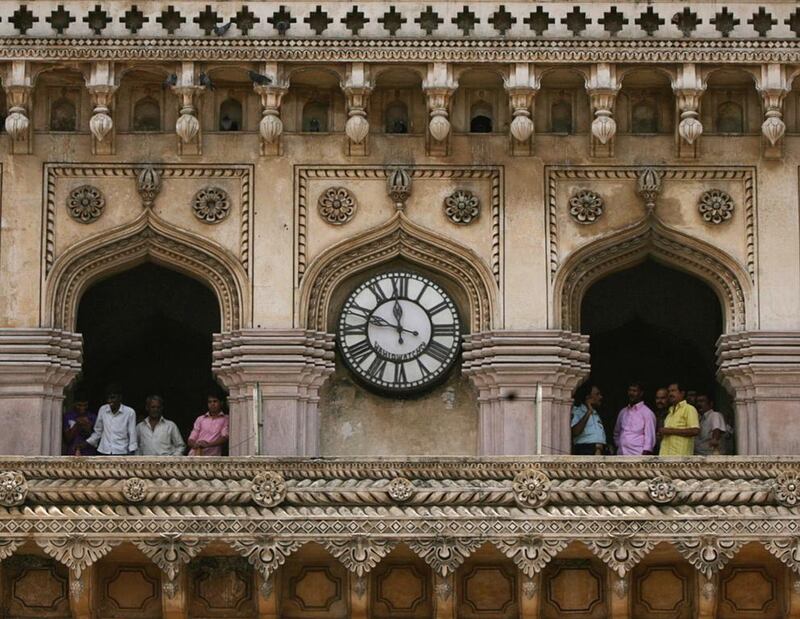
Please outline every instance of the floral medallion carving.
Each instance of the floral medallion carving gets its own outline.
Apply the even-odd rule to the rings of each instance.
[[[97,220],[103,213],[106,203],[101,191],[96,187],[89,185],[82,185],[72,190],[67,199],[67,208],[69,213],[72,218],[81,223],[88,224]]]
[[[604,203],[602,197],[590,190],[578,190],[569,200],[569,212],[572,218],[579,224],[592,224],[604,213]]]
[[[318,211],[321,217],[330,224],[335,225],[342,225],[348,223],[355,215],[357,208],[357,201],[350,191],[343,187],[330,187],[321,194],[318,201]]]
[[[388,495],[394,500],[398,502],[408,501],[414,493],[414,487],[412,482],[405,478],[396,477],[389,483],[387,491]]]
[[[796,507],[800,501],[800,477],[784,475],[777,478],[774,483],[773,488],[773,493],[775,498],[778,503],[786,507]]]
[[[532,508],[544,506],[549,501],[550,485],[550,479],[542,471],[534,469],[527,469],[518,473],[513,480],[513,489],[515,500],[519,506]]]
[[[26,498],[28,491],[27,481],[23,474],[16,472],[5,472],[0,475],[0,504],[7,507],[17,506],[23,504]]]
[[[461,225],[469,224],[474,220],[478,218],[480,214],[480,199],[470,191],[466,190],[457,190],[445,198],[444,205],[445,214],[453,223]]]
[[[134,503],[143,501],[146,495],[147,487],[145,480],[136,477],[132,477],[127,479],[123,482],[122,489],[123,496],[130,502]]]
[[[661,476],[652,478],[648,483],[648,493],[650,497],[655,503],[662,504],[670,503],[675,497],[677,493],[677,489],[671,479]]]
[[[263,507],[273,507],[279,505],[284,499],[286,495],[286,485],[283,478],[280,474],[269,471],[258,475],[253,478],[251,486],[251,493],[253,502]]]
[[[210,224],[215,224],[220,222],[230,215],[230,199],[228,193],[221,188],[211,186],[200,190],[195,195],[192,201],[192,209],[196,217],[205,223]]]
[[[710,224],[717,225],[729,220],[732,218],[735,208],[734,202],[730,195],[723,191],[716,189],[711,189],[703,193],[699,199],[698,208],[700,214],[704,221]]]

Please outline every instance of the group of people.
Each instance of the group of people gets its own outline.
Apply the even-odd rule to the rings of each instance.
[[[633,381],[628,385],[627,394],[628,404],[619,411],[612,436],[616,454],[633,456],[650,455],[670,456],[713,455],[724,455],[733,453],[733,430],[720,412],[714,410],[715,402],[710,393],[689,391],[679,382],[670,383],[668,387],[657,389],[654,395],[654,412],[645,402],[645,391],[641,383]],[[607,455],[613,453],[599,411],[603,398],[601,390],[594,384],[586,384],[577,392],[571,415],[572,452],[577,455]]]
[[[122,395],[120,387],[112,386],[106,390],[106,403],[95,413],[90,410],[88,398],[84,395],[76,395],[73,407],[63,416],[64,454],[76,456],[107,455],[176,456],[185,455],[188,443],[189,450],[188,455],[205,456],[221,456],[229,438],[229,420],[223,409],[223,397],[218,393],[209,393],[207,400],[207,411],[196,418],[186,443],[176,424],[164,417],[164,400],[160,395],[154,394],[147,397],[145,403],[146,417],[137,423],[136,411],[122,403]]]

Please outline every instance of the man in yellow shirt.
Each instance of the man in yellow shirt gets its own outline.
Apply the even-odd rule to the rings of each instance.
[[[668,400],[671,405],[663,426],[659,433],[662,438],[659,456],[689,456],[694,455],[694,441],[700,430],[699,416],[695,407],[687,403],[685,399],[686,393],[685,388],[679,383],[671,383],[668,388]]]

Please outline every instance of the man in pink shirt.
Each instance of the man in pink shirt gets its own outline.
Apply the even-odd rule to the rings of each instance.
[[[218,395],[210,394],[207,401],[208,411],[197,418],[187,442],[191,449],[188,455],[205,456],[221,456],[223,446],[228,442],[229,434],[229,420],[222,410],[222,401]]]
[[[643,401],[644,391],[641,384],[635,381],[630,383],[627,392],[629,404],[621,410],[617,418],[614,434],[614,438],[618,455],[652,455],[656,439],[656,419],[654,414]]]

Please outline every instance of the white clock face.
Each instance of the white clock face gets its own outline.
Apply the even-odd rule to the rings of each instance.
[[[392,392],[413,392],[424,388],[440,380],[456,360],[461,338],[461,329],[455,305],[449,297],[437,284],[419,275],[406,272],[392,272],[373,277],[362,284],[351,294],[345,303],[339,320],[338,343],[344,359],[349,368],[370,385]]]

